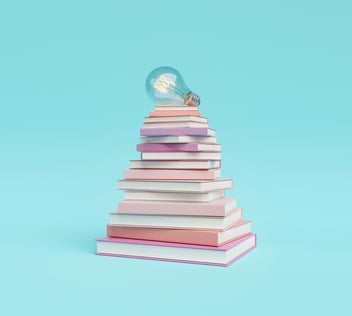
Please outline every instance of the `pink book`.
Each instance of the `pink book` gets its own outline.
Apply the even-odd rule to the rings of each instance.
[[[221,145],[217,144],[209,144],[189,143],[140,143],[142,144],[137,144],[137,151],[146,152],[173,152],[177,151],[194,152],[204,151],[209,152],[221,152]]]
[[[225,266],[229,265],[256,247],[256,234],[250,234],[243,237],[227,243],[219,247],[188,244],[141,240],[139,239],[115,238],[109,237],[97,239],[97,255],[113,256],[134,258],[158,260],[212,265]]]
[[[194,127],[192,128],[141,128],[140,131],[140,135],[143,136],[169,136],[167,135],[176,136],[186,135],[191,136],[215,136],[215,131],[211,129],[207,128],[199,127]]]
[[[135,214],[158,215],[179,215],[202,216],[227,216],[232,210],[236,208],[236,200],[233,198],[222,198],[208,203],[200,202],[177,202],[155,201],[137,201],[125,200],[118,203],[118,213],[123,214]]]
[[[193,116],[200,117],[200,111],[196,109],[194,110],[155,110],[149,113],[149,116],[152,117],[163,117],[182,116]]]
[[[198,179],[203,180],[211,180],[216,179],[220,177],[220,169],[198,170],[188,170],[166,169],[129,169],[124,171],[124,178],[127,179],[164,180],[185,180],[183,179],[196,180]]]
[[[220,246],[226,243],[247,235],[251,233],[251,222],[242,220],[227,228],[229,229],[224,231],[204,230],[182,229],[148,228],[144,227],[138,227],[118,226],[107,224],[107,236],[112,237],[127,238],[149,240],[182,243],[202,245],[213,246]]]

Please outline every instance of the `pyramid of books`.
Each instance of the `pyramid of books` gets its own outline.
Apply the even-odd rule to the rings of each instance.
[[[119,180],[118,189],[124,190],[124,199],[118,203],[118,209],[110,214],[110,221],[107,226],[107,237],[97,239],[97,254],[103,255],[184,262],[227,266],[248,252],[256,246],[256,235],[251,232],[251,222],[242,218],[242,209],[237,207],[235,198],[225,197],[225,190],[232,189],[232,180],[220,177],[221,165],[221,146],[217,142],[214,130],[209,128],[207,118],[201,117],[198,107],[183,105],[156,105],[155,109],[145,118],[143,126],[140,130],[140,142],[137,146],[137,151],[141,152],[141,160],[130,160],[130,168],[124,172],[124,179]]]

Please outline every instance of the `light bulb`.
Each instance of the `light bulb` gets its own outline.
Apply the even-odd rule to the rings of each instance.
[[[200,104],[200,100],[199,96],[191,92],[185,83],[180,73],[174,68],[165,66],[154,69],[148,76],[146,80],[146,89],[147,93],[152,100],[157,103],[162,104],[178,104],[183,103],[192,106],[197,106]]]

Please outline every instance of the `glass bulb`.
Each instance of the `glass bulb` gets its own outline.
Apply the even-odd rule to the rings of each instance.
[[[192,106],[198,106],[200,103],[200,98],[196,94],[192,93],[185,83],[180,73],[176,69],[169,67],[164,66],[154,69],[148,76],[146,80],[146,90],[149,97],[155,102],[161,104],[178,104],[183,103]]]

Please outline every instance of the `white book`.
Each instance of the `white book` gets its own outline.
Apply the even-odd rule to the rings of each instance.
[[[179,121],[181,122],[170,122],[152,123],[145,123],[143,126],[143,128],[168,128],[185,127],[183,128],[190,127],[203,127],[207,128],[209,127],[207,123],[191,122],[183,122]]]
[[[141,128],[140,131],[140,135],[143,136],[185,136],[183,135],[192,136],[211,136],[215,137],[216,133],[214,129],[209,128],[205,127],[195,127],[191,128],[177,127],[172,128],[166,127],[162,128],[158,127],[159,128]]]
[[[164,117],[145,117],[144,119],[144,123],[152,123],[171,122],[189,121],[203,123],[208,123],[208,119],[204,117],[188,116],[166,116]]]
[[[256,234],[250,234],[234,240],[233,240],[219,247],[194,245],[190,244],[142,240],[129,238],[110,238],[106,237],[97,239],[97,255],[114,256],[122,257],[174,261],[186,262],[220,266],[227,266],[234,262],[254,248],[256,245]]]
[[[221,164],[221,160],[210,160],[190,161],[184,160],[182,161],[178,160],[172,161],[174,160],[130,160],[130,168],[133,169],[198,169],[207,169],[220,168]]]
[[[132,214],[122,214],[114,212],[110,213],[110,220],[109,224],[114,225],[134,227],[145,227],[166,228],[189,229],[197,229],[204,230],[202,229],[217,230],[224,230],[235,223],[241,220],[242,216],[242,210],[239,208],[234,208],[226,217],[214,216],[191,216],[169,215],[154,215]]]
[[[210,144],[188,143],[171,143],[173,144],[167,143],[142,143],[137,145],[137,151],[144,152],[221,152],[222,148],[220,144]]]
[[[175,192],[191,192],[197,193],[213,191],[220,190],[224,190],[231,189],[233,185],[232,179],[201,180],[175,180],[171,181],[167,180],[127,180],[123,179],[118,181],[118,189],[123,190],[133,190],[152,191]]]
[[[211,202],[219,199],[224,198],[224,191],[216,191],[201,193],[165,192],[141,191],[124,191],[124,200],[150,201],[167,201],[174,202],[172,201],[179,202]]]
[[[216,137],[210,136],[148,136],[144,137],[140,137],[140,143],[217,143],[217,141]]]
[[[198,170],[191,170],[159,169],[128,169],[124,171],[124,179],[129,179],[158,180],[182,180],[186,179],[193,180],[210,180],[219,178],[221,170],[219,167],[218,169]]]
[[[144,160],[221,160],[221,152],[142,152],[141,155],[141,159]]]

